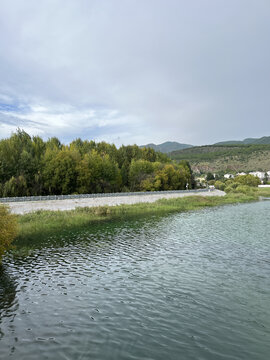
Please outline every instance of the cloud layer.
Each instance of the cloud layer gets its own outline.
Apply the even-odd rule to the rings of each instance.
[[[156,142],[175,140],[187,143],[200,144],[235,138],[269,135],[270,55],[269,43],[270,23],[270,1],[228,0],[185,1],[175,0],[116,0],[112,1],[64,0],[29,0],[25,2],[18,0],[3,0],[1,4],[0,23],[0,137],[9,136],[18,126],[33,134],[39,134],[44,137],[57,136],[65,143],[76,137],[110,141],[118,144]]]

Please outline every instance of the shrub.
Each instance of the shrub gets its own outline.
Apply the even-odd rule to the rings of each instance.
[[[225,184],[222,182],[218,180],[219,181],[216,181],[214,185],[215,185],[215,188],[223,191],[225,188]]]
[[[2,257],[7,250],[10,249],[12,241],[13,241],[17,234],[18,229],[17,226],[17,221],[15,215],[11,215],[7,207],[0,205],[0,262],[1,264]]]
[[[230,185],[228,186],[226,186],[224,190],[226,193],[230,193],[233,192],[234,188]]]
[[[226,187],[229,186],[234,183],[234,180],[233,179],[229,179],[225,181],[225,183]]]
[[[239,183],[243,185],[254,186],[252,187],[257,187],[261,182],[259,178],[249,174],[247,175],[242,175],[238,176],[235,178],[235,182]]]
[[[249,185],[239,185],[235,190],[234,192],[241,193],[248,195],[252,195],[255,194],[256,190],[256,188],[248,186]]]
[[[237,186],[234,185],[236,184],[233,184],[225,188],[225,192],[228,193],[241,193],[247,195],[254,195],[256,193],[257,189],[253,187],[246,185],[237,184],[239,185]],[[232,186],[233,185],[235,186]]]

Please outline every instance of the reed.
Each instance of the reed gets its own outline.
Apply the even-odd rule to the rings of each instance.
[[[257,200],[258,196],[238,193],[232,193],[222,197],[210,197],[196,196],[168,199],[162,199],[152,203],[141,203],[130,205],[126,205],[94,207],[78,208],[74,210],[64,211],[39,211],[32,213],[17,216],[19,227],[19,233],[17,237],[16,243],[25,242],[29,239],[41,242],[43,238],[58,232],[68,231],[90,226],[91,224],[109,221],[120,221],[137,217],[143,217],[153,215],[158,215],[195,210],[207,207],[211,207],[237,203],[253,201]]]
[[[258,195],[261,196],[266,197],[270,197],[270,188],[258,188]]]

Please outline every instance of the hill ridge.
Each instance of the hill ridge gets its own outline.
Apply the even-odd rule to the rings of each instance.
[[[232,145],[237,144],[241,145],[256,144],[270,144],[270,136],[264,136],[260,138],[247,138],[243,140],[233,140],[218,142],[212,145]]]
[[[180,150],[188,148],[193,147],[193,145],[180,143],[175,141],[166,141],[166,142],[159,144],[150,143],[145,145],[141,145],[140,148],[146,147],[147,148],[152,148],[156,151],[159,151],[163,153],[169,153],[173,151]]]

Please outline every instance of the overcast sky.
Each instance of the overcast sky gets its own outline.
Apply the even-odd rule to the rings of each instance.
[[[38,134],[44,138],[56,136],[66,143],[75,138],[103,140],[120,144],[160,143],[168,140],[194,144],[205,144],[225,140],[270,135],[270,0],[79,0],[0,0],[0,138],[8,137],[18,126],[32,135]]]

